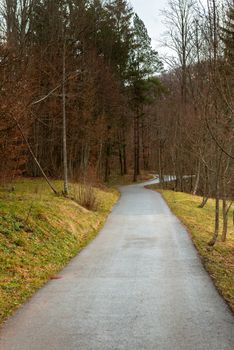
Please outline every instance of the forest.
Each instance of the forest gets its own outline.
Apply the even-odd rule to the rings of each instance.
[[[225,240],[226,221],[234,195],[234,98],[234,10],[232,1],[207,0],[207,7],[195,0],[170,0],[168,9],[161,14],[168,29],[162,43],[172,51],[172,56],[162,57],[154,50],[144,23],[126,0],[1,0],[0,22],[0,178],[2,183],[13,182],[18,176],[35,177],[43,176],[54,191],[49,178],[64,179],[64,194],[69,195],[69,181],[108,181],[112,174],[131,174],[135,182],[142,171],[154,172],[159,175],[163,185],[164,175],[176,176],[173,187],[176,191],[185,191],[203,196],[202,207],[209,198],[216,198],[214,235],[209,244],[214,245],[218,234],[220,205],[222,200],[224,220],[223,240]]]
[[[0,0],[0,324],[9,319],[0,331],[0,350],[73,349],[162,349],[217,350],[233,348],[233,322],[229,310],[234,311],[234,53],[234,0],[165,0],[165,9],[153,16],[166,28],[157,51],[154,38],[150,37],[149,26],[142,13],[135,13],[134,1],[122,0]],[[27,307],[19,309],[12,327],[10,315],[31,296]],[[152,0],[142,0],[146,7],[152,5]],[[43,286],[36,298],[32,295]]]

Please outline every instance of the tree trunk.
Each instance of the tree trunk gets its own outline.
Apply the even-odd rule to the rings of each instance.
[[[217,191],[215,201],[215,226],[214,233],[212,238],[208,243],[209,246],[214,246],[214,245],[216,242],[218,237],[219,229],[219,211],[220,207],[219,202],[219,194]]]
[[[96,175],[99,179],[101,177],[102,171],[102,160],[103,146],[103,142],[104,141],[100,140],[99,152],[98,153],[98,158],[96,166]]]
[[[110,174],[110,166],[109,162],[110,154],[110,145],[108,140],[106,147],[106,151],[105,164],[105,170],[104,181],[107,182],[108,182]]]
[[[148,145],[149,139],[149,133],[148,129],[147,120],[145,125],[142,119],[141,126],[141,130],[142,148],[142,154],[144,170],[149,170],[149,143]]]
[[[205,178],[203,192],[203,198],[202,203],[197,207],[202,208],[207,204],[209,198],[210,192],[209,184],[208,171],[207,167],[206,165],[204,169],[205,171]]]
[[[65,40],[64,38],[63,53],[63,71],[62,90],[62,104],[63,124],[63,157],[64,177],[64,195],[68,195],[68,175],[67,156],[67,143],[66,124],[66,92],[65,88],[66,76],[66,60],[65,55],[66,53]]]
[[[220,170],[221,166],[222,152],[220,153],[220,157],[217,156],[216,161],[216,167],[217,171],[216,176],[215,197],[215,224],[214,233],[212,238],[208,243],[209,246],[213,246],[216,242],[218,237],[219,231],[219,221],[220,199],[220,186],[219,182]],[[216,150],[217,152],[217,149]]]
[[[199,204],[198,208],[203,208],[206,204],[207,203],[209,198],[204,196],[202,201],[200,205]]]
[[[223,229],[221,238],[222,242],[225,242],[226,240],[227,231],[228,219],[228,210],[226,198],[224,198],[223,201]]]
[[[136,182],[137,180],[138,175],[140,174],[139,157],[140,156],[139,151],[139,114],[139,110],[138,107],[135,115],[134,118],[134,170],[133,181]]]
[[[196,180],[193,192],[193,195],[196,195],[198,188],[200,179],[200,175],[201,163],[199,158],[198,168],[197,173]]]
[[[124,175],[127,175],[128,171],[127,168],[127,164],[126,149],[126,145],[124,140],[123,151],[123,169],[124,167],[123,171]]]
[[[122,146],[123,145],[119,144],[119,157],[120,171],[120,175],[122,176],[124,175],[123,164],[123,159],[122,150]]]
[[[138,113],[137,120],[137,153],[136,164],[137,176],[140,175],[140,118]]]
[[[159,147],[158,152],[159,152],[158,156],[159,166],[159,173],[160,187],[163,188],[164,188],[164,176],[162,166],[162,144],[160,140]]]

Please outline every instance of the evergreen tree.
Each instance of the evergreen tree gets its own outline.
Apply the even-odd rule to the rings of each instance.
[[[113,37],[111,55],[111,60],[114,67],[120,78],[125,79],[127,74],[127,67],[132,46],[133,31],[131,25],[133,13],[131,8],[126,0],[111,0],[106,4],[106,8],[108,12],[109,20],[109,24],[113,31]]]
[[[156,51],[152,48],[151,41],[144,23],[136,13],[133,22],[133,40],[129,63],[129,82],[132,98],[132,106],[134,114],[134,181],[136,181],[137,177],[140,173],[140,125],[144,116],[143,107],[147,103],[150,90],[152,86],[152,77],[158,72],[162,71],[162,64]],[[157,79],[153,79],[154,83],[158,80]]]
[[[133,42],[130,59],[130,66],[129,68],[131,76],[134,80],[144,79],[153,75],[157,72],[161,71],[163,67],[157,52],[152,48],[151,38],[149,37],[148,32],[143,21],[139,17],[137,14],[135,14],[133,24],[134,28],[133,29],[134,36],[133,37]]]

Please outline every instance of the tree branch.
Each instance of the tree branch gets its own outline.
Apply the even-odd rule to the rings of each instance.
[[[208,122],[208,121],[207,117],[205,117],[207,128],[213,140],[222,152],[227,156],[233,160],[234,160],[234,157],[225,150],[220,144],[214,135],[212,131]]]

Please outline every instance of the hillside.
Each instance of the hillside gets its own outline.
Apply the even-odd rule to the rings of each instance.
[[[118,198],[118,191],[111,189],[104,189],[92,188],[86,189],[95,200],[95,207],[92,211],[86,209],[73,200],[52,194],[44,181],[40,180],[21,180],[10,186],[0,188],[0,322],[4,320],[12,311],[20,305],[50,278],[56,278],[56,273],[94,237],[104,222],[112,207]],[[77,200],[85,193],[78,184],[73,184],[70,191]],[[53,183],[58,189],[62,188],[62,182],[57,181]]]

